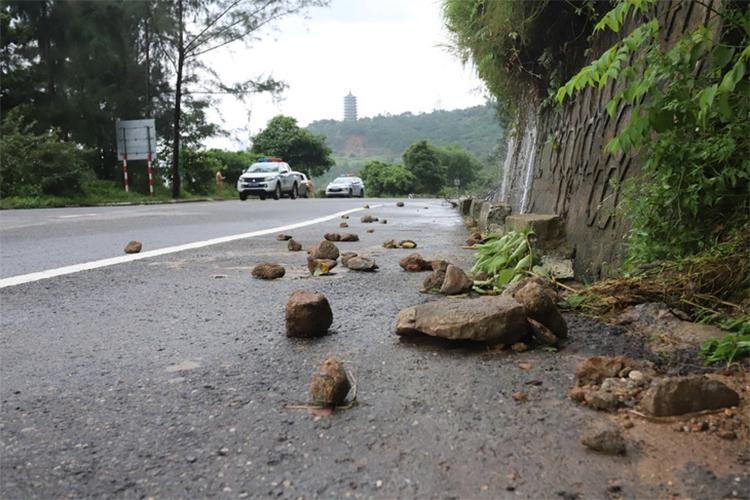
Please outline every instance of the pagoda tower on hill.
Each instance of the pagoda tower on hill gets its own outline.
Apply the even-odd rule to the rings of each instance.
[[[357,99],[350,91],[349,94],[344,97],[344,121],[357,121]]]

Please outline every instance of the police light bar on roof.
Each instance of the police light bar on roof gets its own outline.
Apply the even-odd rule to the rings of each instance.
[[[262,157],[264,158],[258,158],[257,161],[258,163],[271,162],[281,162],[283,161],[282,158],[268,158]]]
[[[355,175],[353,174],[341,174],[340,177],[355,177]]]

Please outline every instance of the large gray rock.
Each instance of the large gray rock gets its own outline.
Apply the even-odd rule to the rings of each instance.
[[[314,337],[323,335],[327,332],[333,321],[333,316],[331,308],[327,299],[322,295],[305,290],[299,289],[293,292],[288,301],[285,308],[286,330],[287,337]]]
[[[341,234],[340,241],[345,242],[354,242],[359,241],[359,238],[357,234],[351,233],[347,233],[342,235]]]
[[[471,198],[461,198],[459,201],[459,211],[461,216],[466,217],[470,215],[471,204],[472,200]]]
[[[484,202],[481,207],[478,220],[478,228],[480,233],[488,234],[495,233],[504,233],[506,225],[505,222],[507,217],[511,215],[512,211],[512,207],[506,203],[494,202]]]
[[[739,394],[718,380],[712,380],[704,376],[689,376],[687,377],[676,377],[659,380],[656,385],[647,390],[641,401],[642,408],[653,416],[670,416],[696,412],[706,410],[714,410],[739,405]]]
[[[446,270],[444,279],[439,292],[444,295],[456,295],[468,292],[473,288],[474,283],[459,266],[448,265]]]
[[[511,345],[527,334],[528,330],[525,311],[522,305],[510,297],[491,296],[477,299],[448,299],[410,307],[401,311],[396,319],[395,329],[396,335],[406,335],[414,333],[423,333],[428,335],[450,339],[466,339]]]
[[[439,270],[433,270],[433,273],[423,280],[422,291],[429,293],[439,293],[445,279],[445,271]]]

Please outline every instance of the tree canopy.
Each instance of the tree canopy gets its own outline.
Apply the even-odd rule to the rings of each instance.
[[[266,128],[253,137],[251,151],[256,154],[282,158],[291,165],[293,169],[306,173],[308,177],[320,176],[329,170],[335,163],[331,157],[332,151],[326,144],[326,138],[322,135],[314,135],[299,127],[295,118],[279,115],[270,120]]]

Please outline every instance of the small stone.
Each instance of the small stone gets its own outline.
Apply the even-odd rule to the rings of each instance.
[[[376,222],[379,220],[378,219],[369,215],[365,215],[360,219],[362,223],[369,223]]]
[[[517,401],[525,403],[529,402],[529,395],[524,392],[521,391],[514,393],[510,396]]]
[[[706,410],[713,410],[736,406],[740,403],[738,393],[721,382],[702,376],[689,376],[687,377],[675,377],[662,379],[644,393],[641,403],[642,407],[650,414],[656,416],[666,416],[679,415]]]
[[[532,336],[543,346],[556,346],[558,343],[558,337],[544,325],[530,318],[527,318]]]
[[[349,233],[341,235],[340,240],[340,241],[345,242],[354,242],[359,241],[359,238],[357,234]]]
[[[291,235],[283,234],[284,233],[277,235],[277,240],[280,241],[287,241],[291,239],[292,239],[292,237]]]
[[[379,221],[381,225],[382,224],[387,224],[387,220],[385,219]]]
[[[302,245],[293,239],[290,239],[287,246],[289,251],[301,251],[302,249]]]
[[[447,261],[440,259],[436,259],[431,261],[432,269],[435,271],[441,271],[446,272],[448,268],[448,266],[452,264],[451,263]]]
[[[650,382],[650,378],[643,373],[642,371],[638,370],[633,370],[628,374],[628,378],[639,384],[646,384]]]
[[[473,246],[479,243],[483,243],[483,238],[481,234],[476,232],[475,231],[466,241],[466,245],[469,246]]]
[[[355,256],[347,261],[347,266],[350,270],[359,271],[374,271],[378,269],[377,264],[371,258],[359,256]]]
[[[339,224],[340,228],[347,228],[349,227],[347,223],[346,222],[342,222]]]
[[[329,274],[330,270],[337,266],[337,261],[329,259],[315,259],[310,256],[307,257],[308,265],[308,269],[313,276],[325,275]]]
[[[722,439],[729,440],[733,440],[737,438],[735,431],[729,430],[722,430],[717,433],[718,436]]]
[[[393,249],[398,248],[398,243],[393,239],[389,239],[384,242],[382,246],[387,249]]]
[[[313,376],[310,388],[311,393],[314,401],[329,405],[337,405],[343,402],[351,387],[351,385],[344,369],[335,358],[329,358],[319,367],[317,372]]]
[[[371,207],[367,204],[366,204],[362,207],[365,209],[369,209]]]
[[[251,275],[257,278],[271,280],[283,277],[285,274],[285,269],[281,264],[266,262],[257,264],[252,270]]]
[[[328,241],[340,241],[341,237],[341,235],[337,233],[327,233],[324,235],[324,239]]]
[[[634,427],[634,423],[630,420],[627,420],[623,422],[622,427],[626,429],[629,429]]]
[[[315,259],[320,259],[337,260],[340,254],[338,249],[335,244],[327,240],[325,240],[310,248],[309,254]]]
[[[601,390],[599,391],[587,391],[585,395],[585,399],[588,406],[594,409],[612,412],[616,412],[619,405],[619,398],[614,394]]]
[[[524,343],[520,342],[516,343],[514,343],[511,347],[511,349],[515,352],[520,353],[524,352],[528,350],[528,346]]]
[[[355,252],[343,252],[341,255],[341,262],[344,267],[348,267],[348,261],[352,258],[356,257],[359,255]]]
[[[414,253],[401,258],[398,265],[408,272],[419,272],[425,270],[431,269],[431,264],[424,260],[419,253]]]
[[[579,403],[583,403],[585,400],[586,390],[580,387],[573,387],[569,392],[569,398],[573,401]]]
[[[322,295],[302,289],[293,291],[285,307],[286,333],[288,337],[314,337],[324,335],[328,330],[333,321],[333,316],[331,308],[327,299]]]
[[[365,231],[368,233],[374,233],[375,230],[373,228],[369,228]]]
[[[432,274],[427,277],[423,282],[422,289],[424,292],[431,293],[439,293],[445,279],[445,272],[440,270],[434,270]]]
[[[626,454],[626,442],[622,435],[622,431],[620,427],[608,424],[597,424],[587,431],[581,438],[581,443],[586,446],[596,451],[611,454]]]
[[[344,219],[349,219],[349,216],[347,215],[342,215],[341,218]]]
[[[126,246],[124,250],[125,253],[132,254],[139,253],[142,249],[142,243],[138,241],[134,240],[129,242]]]
[[[456,295],[465,293],[472,290],[474,283],[461,268],[448,264],[443,284],[439,292],[444,295]]]
[[[399,202],[396,203],[396,206],[399,207],[403,207],[404,205],[404,203],[399,201]]]

